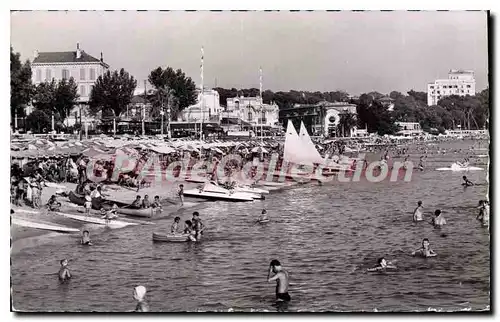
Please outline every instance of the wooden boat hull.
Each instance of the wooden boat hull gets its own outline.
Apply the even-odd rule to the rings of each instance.
[[[159,211],[153,208],[140,209],[136,209],[120,208],[118,210],[117,208],[117,213],[122,214],[129,216],[140,217],[145,217],[150,218]]]
[[[99,199],[93,199],[92,202],[92,208],[96,210],[100,210],[102,208],[109,209],[111,208],[113,204],[117,204],[118,207],[123,207],[129,205],[127,204],[122,202],[105,199],[101,198]],[[82,206],[85,204],[85,197],[72,191],[71,190],[68,196],[70,202]]]
[[[172,234],[154,233],[153,231],[153,241],[158,242],[178,242],[176,243],[183,242],[188,242],[189,240],[189,234],[178,234],[176,235]]]

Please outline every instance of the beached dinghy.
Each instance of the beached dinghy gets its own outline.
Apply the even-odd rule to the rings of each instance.
[[[205,183],[201,188],[193,189],[188,190],[184,191],[184,196],[212,200],[217,200],[238,202],[249,201],[253,201],[255,196],[254,194],[233,191],[219,187],[219,186],[209,183]]]
[[[117,201],[109,200],[100,198],[102,199],[98,200],[94,199],[92,201],[92,208],[96,210],[100,210],[101,208],[102,207],[106,209],[112,208],[113,204],[117,204],[118,207],[124,207],[130,205],[125,203]],[[82,206],[85,204],[85,196],[77,193],[71,190],[68,196],[70,202]]]
[[[123,208],[118,208],[116,213],[123,214],[128,216],[141,217],[145,217],[150,218],[154,216],[154,214],[158,213],[160,210],[155,208],[135,209]]]
[[[189,234],[171,234],[157,233],[153,232],[153,241],[158,242],[185,242],[189,241]]]
[[[46,230],[57,232],[71,233],[72,232],[80,232],[80,230],[79,229],[62,226],[58,226],[49,224],[34,222],[26,220],[16,218],[12,218],[12,223],[13,225],[17,225],[22,227]]]

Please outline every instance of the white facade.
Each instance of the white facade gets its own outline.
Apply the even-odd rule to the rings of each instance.
[[[203,119],[203,122],[216,121],[220,121],[220,116],[223,109],[220,105],[219,98],[219,94],[217,91],[210,89],[204,89],[203,94],[203,98],[200,90],[198,90],[198,94],[197,103],[186,108],[182,113],[181,117],[182,121],[193,122],[199,122]]]
[[[398,135],[409,136],[419,135],[423,134],[423,130],[421,128],[420,124],[417,122],[396,122],[394,123],[398,125],[401,127],[401,131],[397,132]]]
[[[227,99],[227,108],[223,113],[222,117],[233,118],[237,118],[254,125],[276,126],[279,121],[279,107],[275,104],[263,104],[261,97],[235,97]]]
[[[73,108],[65,122],[67,126],[72,126],[76,124],[81,112],[82,122],[93,122],[94,120],[88,117],[88,113],[85,107],[88,103],[91,91],[98,77],[103,75],[109,69],[109,65],[103,62],[102,53],[100,60],[82,51],[77,43],[76,51],[68,52],[41,52],[35,51],[33,61],[31,65],[32,71],[32,81],[35,86],[43,82],[50,82],[53,80],[57,82],[63,79],[70,79],[72,76],[77,86],[77,92],[79,96],[77,100],[79,104]],[[32,106],[26,109],[26,114],[30,114],[33,110]]]
[[[475,96],[475,80],[473,71],[455,70],[450,70],[448,75],[448,79],[443,79],[437,80],[433,83],[429,83],[427,90],[427,100],[429,106],[436,105],[438,101],[442,98],[452,95],[467,96],[465,95]]]

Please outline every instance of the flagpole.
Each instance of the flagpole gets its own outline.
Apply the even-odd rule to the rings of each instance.
[[[200,108],[201,112],[201,116],[200,135],[200,142],[203,138],[203,128],[204,108],[204,97],[203,93],[204,85],[204,50],[202,46],[201,48],[201,64],[200,68],[201,78],[201,106]]]
[[[261,116],[260,114],[261,124],[261,143],[263,140],[263,115],[262,111],[263,113],[262,89],[262,67],[259,68],[260,78],[260,98],[260,108]]]

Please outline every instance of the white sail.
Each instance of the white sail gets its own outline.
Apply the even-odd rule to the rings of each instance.
[[[301,121],[300,133],[299,136],[303,144],[303,149],[306,151],[309,158],[313,163],[317,163],[322,164],[325,162],[316,148],[312,140],[307,131],[303,122]]]
[[[309,136],[307,135],[311,144],[310,146],[302,140],[299,136],[291,120],[288,120],[287,128],[286,132],[284,152],[284,160],[287,162],[291,162],[296,164],[309,165],[313,163],[322,163],[323,161],[321,157],[315,148]]]

